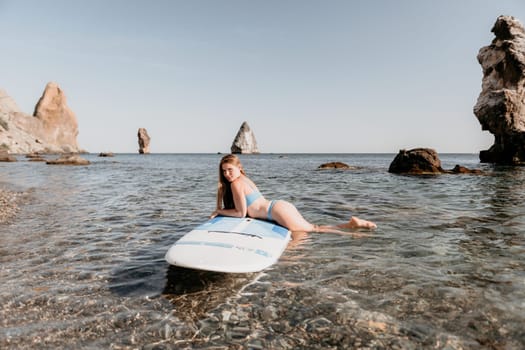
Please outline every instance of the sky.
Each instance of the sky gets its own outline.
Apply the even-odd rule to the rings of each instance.
[[[441,153],[477,153],[493,144],[493,136],[482,129],[472,111],[481,90],[482,72],[476,57],[480,48],[489,45],[495,36],[490,31],[499,15],[512,15],[525,24],[525,1],[521,0],[267,0],[263,1],[235,0],[88,0],[0,0],[0,87],[14,99],[23,112],[31,114],[47,83],[53,81],[61,87],[79,123],[79,146],[90,152],[134,153],[138,151],[137,130],[143,126],[151,136],[151,153],[206,153],[229,152],[232,142],[243,121],[247,121],[254,133],[262,153],[397,153],[401,148],[430,147]]]

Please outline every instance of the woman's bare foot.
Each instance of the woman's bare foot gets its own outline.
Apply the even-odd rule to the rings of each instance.
[[[378,228],[376,224],[370,221],[364,220],[353,216],[350,220],[345,226],[345,227],[350,228],[360,228],[373,229]]]

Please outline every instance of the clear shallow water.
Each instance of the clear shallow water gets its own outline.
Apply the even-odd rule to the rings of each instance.
[[[349,219],[352,214],[375,221],[379,227],[371,237],[356,239],[347,236],[316,234],[297,237],[276,265],[258,274],[229,275],[172,268],[164,260],[164,253],[173,242],[206,219],[214,208],[219,155],[116,155],[113,159],[86,155],[93,163],[87,167],[57,167],[34,162],[0,163],[0,182],[27,193],[27,200],[14,223],[0,226],[0,348],[112,348],[116,349],[211,348],[356,348],[523,349],[525,342],[525,168],[497,168],[478,164],[476,155],[440,155],[444,169],[458,164],[487,171],[485,176],[445,175],[430,177],[397,176],[386,172],[395,155],[243,155],[244,166],[267,198],[292,200],[307,219],[324,225]],[[359,168],[351,171],[318,171],[316,166],[329,161],[342,161]]]

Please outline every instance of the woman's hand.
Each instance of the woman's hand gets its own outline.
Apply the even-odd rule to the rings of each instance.
[[[212,219],[219,215],[217,210],[216,210],[210,215],[210,219]]]

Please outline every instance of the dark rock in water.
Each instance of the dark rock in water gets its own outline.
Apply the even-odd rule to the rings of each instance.
[[[247,122],[243,122],[232,144],[231,149],[231,153],[236,154],[255,154],[259,152],[256,139],[254,134]]]
[[[102,152],[97,156],[102,157],[114,157],[114,154],[111,152]]]
[[[9,155],[7,151],[0,151],[0,162],[15,162],[17,161],[16,157]]]
[[[150,137],[147,132],[148,131],[144,128],[140,128],[139,127],[138,132],[139,154],[149,154],[150,152]]]
[[[38,158],[43,156],[40,153],[36,152],[33,153],[29,153],[25,155],[25,157],[30,159],[31,158]]]
[[[349,165],[342,162],[328,162],[330,163],[325,163],[320,165],[318,168],[319,169],[351,169],[351,167]]]
[[[463,166],[457,165],[453,168],[453,169],[449,171],[450,173],[461,174],[483,174],[483,172],[481,170],[477,169],[470,169]]]
[[[47,164],[52,165],[89,165],[90,163],[89,161],[77,155],[66,155],[54,160],[49,160],[45,163]]]
[[[445,172],[441,166],[441,162],[436,151],[432,149],[424,148],[417,148],[410,150],[400,150],[399,152],[391,164],[388,171],[392,173],[405,174],[439,174]]]
[[[428,148],[418,148],[410,150],[400,150],[398,154],[391,163],[388,171],[391,173],[415,175],[450,174],[483,174],[482,170],[474,169],[469,169],[463,166],[457,165],[451,170],[446,170],[442,168],[440,160],[436,151]]]
[[[24,156],[30,161],[37,162],[41,162],[46,161],[40,153],[31,153]]]
[[[492,30],[496,37],[490,45],[480,49],[477,58],[483,70],[482,90],[474,107],[474,113],[478,119],[483,130],[487,130],[495,136],[495,141],[489,150],[480,151],[480,160],[484,162],[511,165],[525,165],[525,30],[522,24],[512,16],[499,16]]]

